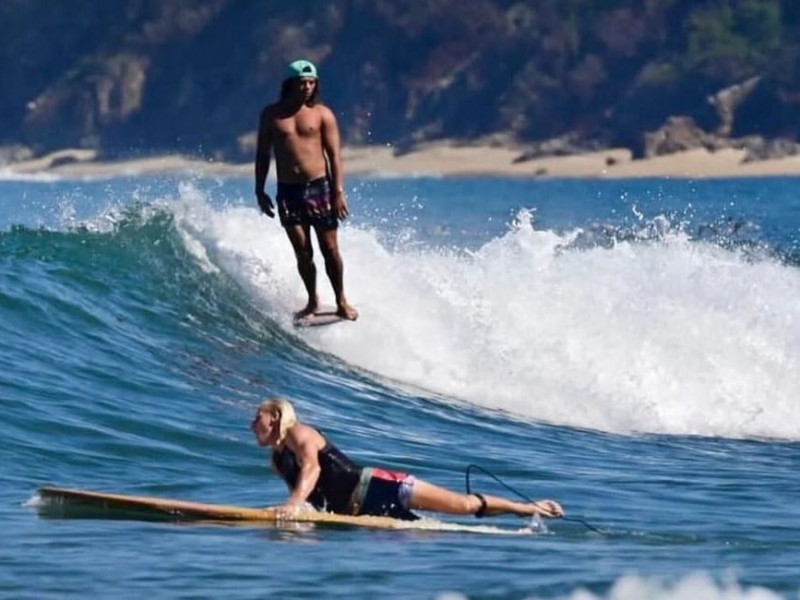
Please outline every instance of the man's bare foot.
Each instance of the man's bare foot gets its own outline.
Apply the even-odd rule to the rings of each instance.
[[[294,319],[297,320],[305,318],[314,314],[318,310],[319,306],[318,300],[311,301],[302,309],[294,313]]]
[[[342,302],[344,303],[339,304],[337,310],[337,315],[345,319],[354,321],[358,318],[359,314],[357,310],[346,302]]]

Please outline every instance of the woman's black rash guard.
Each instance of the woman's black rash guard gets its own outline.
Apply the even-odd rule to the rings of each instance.
[[[321,470],[319,478],[307,501],[317,509],[342,514],[349,514],[351,509],[350,504],[353,492],[359,481],[362,471],[362,467],[356,464],[334,445],[326,440],[325,447],[318,452],[318,459]],[[281,449],[272,450],[272,463],[278,473],[291,489],[295,488],[299,477],[300,467],[296,456],[286,445]]]

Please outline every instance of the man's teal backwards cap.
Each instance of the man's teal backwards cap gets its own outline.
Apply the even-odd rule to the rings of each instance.
[[[286,72],[286,79],[290,79],[302,77],[308,77],[316,79],[318,78],[317,69],[314,64],[307,60],[296,60],[289,65]]]

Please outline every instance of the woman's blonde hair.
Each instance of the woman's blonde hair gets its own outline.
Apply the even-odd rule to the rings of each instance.
[[[279,419],[279,433],[276,445],[282,446],[289,429],[298,422],[295,411],[291,403],[285,398],[276,397],[270,398],[261,403],[258,410],[259,414],[265,413]]]

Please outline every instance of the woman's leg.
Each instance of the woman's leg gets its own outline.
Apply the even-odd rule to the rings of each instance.
[[[413,486],[409,508],[461,515],[475,515],[483,508],[481,516],[486,515],[513,514],[521,516],[530,516],[537,514],[547,517],[558,517],[563,515],[563,510],[559,504],[550,500],[545,500],[533,503],[521,503],[494,496],[470,494],[462,494],[416,479]],[[482,508],[485,501],[486,507]]]

